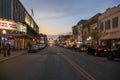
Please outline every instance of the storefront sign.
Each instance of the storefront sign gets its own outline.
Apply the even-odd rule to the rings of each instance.
[[[1,29],[14,30],[22,32],[26,32],[27,28],[26,30],[26,26],[21,23],[18,23],[6,21],[0,20],[0,29]]]
[[[26,12],[25,15],[26,13],[25,18],[25,22],[30,26],[31,25],[31,21],[30,17]]]
[[[26,26],[20,23],[18,23],[17,26],[17,31],[24,32],[26,32]]]
[[[22,32],[27,32],[27,30],[26,26],[22,26]]]
[[[13,22],[5,21],[0,20],[0,29],[4,29],[13,30],[17,30],[17,24]]]

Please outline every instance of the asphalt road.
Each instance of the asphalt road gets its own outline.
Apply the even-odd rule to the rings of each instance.
[[[71,50],[65,49],[59,47],[55,47],[48,47],[36,53],[25,54],[15,58],[5,61],[0,63],[0,80],[120,80],[120,62],[116,61],[109,61],[104,57],[97,57],[90,55],[88,55],[85,53],[76,52]]]

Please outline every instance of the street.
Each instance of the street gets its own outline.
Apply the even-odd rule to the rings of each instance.
[[[97,57],[90,55],[88,55],[84,52],[76,52],[72,50],[62,48],[54,46],[50,47],[47,47],[44,49],[36,53],[26,53],[22,55],[15,58],[10,59],[6,61],[0,63],[0,80],[120,80],[120,62],[118,61],[110,61],[106,59],[108,58],[102,57]]]

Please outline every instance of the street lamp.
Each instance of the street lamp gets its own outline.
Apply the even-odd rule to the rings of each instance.
[[[3,30],[2,32],[4,36],[4,41],[3,39],[4,43],[3,46],[4,52],[4,56],[6,56],[5,44],[5,40],[6,30]]]
[[[88,41],[92,39],[92,37],[88,37],[87,40]]]
[[[5,35],[6,34],[6,30],[4,30],[1,32]]]
[[[5,45],[5,40],[6,30],[4,30],[2,31],[4,38],[4,47]]]
[[[88,43],[89,41],[91,46],[92,45],[92,41],[91,43],[92,37],[90,35],[87,39]]]

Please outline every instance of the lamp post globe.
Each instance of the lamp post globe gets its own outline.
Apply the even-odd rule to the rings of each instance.
[[[5,34],[6,34],[6,30],[3,30],[2,33]]]

